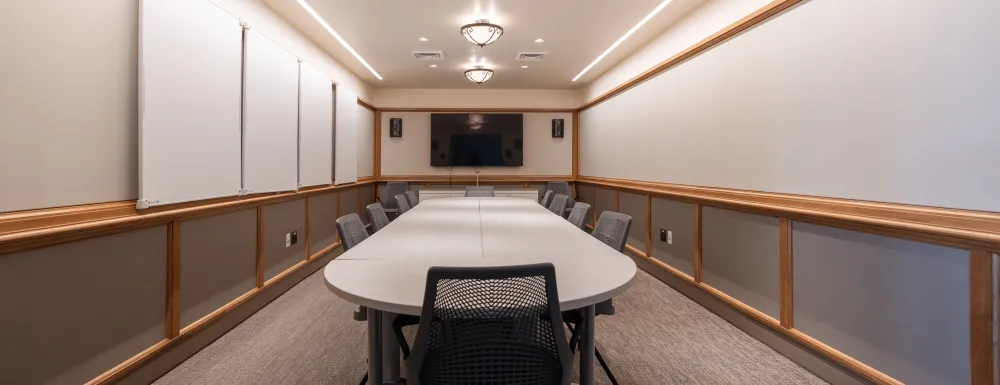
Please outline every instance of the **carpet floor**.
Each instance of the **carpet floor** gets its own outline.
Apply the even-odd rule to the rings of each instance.
[[[597,344],[620,384],[822,384],[822,380],[650,275],[641,270],[632,287],[615,299],[616,316],[598,317]],[[160,385],[183,384],[357,384],[366,370],[366,324],[352,320],[354,306],[326,290],[320,269],[241,324],[155,382]],[[599,365],[596,369],[598,384],[610,384]]]

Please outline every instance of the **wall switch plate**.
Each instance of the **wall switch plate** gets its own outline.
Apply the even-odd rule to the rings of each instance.
[[[665,229],[660,229],[660,235],[659,237],[661,242],[667,242],[667,233]]]

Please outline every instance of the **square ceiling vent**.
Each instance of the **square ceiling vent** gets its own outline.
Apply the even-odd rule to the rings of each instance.
[[[543,52],[518,52],[516,56],[515,60],[520,61],[541,61],[545,59],[547,53]]]
[[[414,58],[419,61],[440,61],[444,59],[443,51],[414,51],[413,54]]]

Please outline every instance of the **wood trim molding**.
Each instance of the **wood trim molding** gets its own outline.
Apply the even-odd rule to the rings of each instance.
[[[379,108],[380,111],[387,112],[420,112],[443,113],[572,113],[579,110],[576,108],[448,108],[426,107],[400,108],[390,108]]]
[[[639,192],[689,202],[834,227],[960,248],[982,248],[990,250],[1000,250],[1000,213],[995,213],[873,202],[727,189],[581,176],[576,182],[587,184]]]
[[[454,175],[450,177],[446,175],[384,175],[378,178],[378,182],[400,181],[404,181],[416,183],[464,183],[476,181],[476,175]],[[506,183],[517,184],[535,182],[564,181],[571,182],[575,181],[572,175],[479,175],[478,179],[481,183],[485,182],[492,183]]]
[[[794,315],[793,304],[793,275],[792,242],[792,224],[790,220],[786,218],[781,218],[779,224],[779,255],[780,277],[780,322],[782,327],[790,329],[794,327],[793,319]]]
[[[760,9],[684,50],[599,96],[583,104],[578,110],[586,110],[619,94],[653,77],[678,65],[695,56],[716,46],[734,36],[755,26],[802,1],[803,0],[775,0]]]
[[[703,250],[702,246],[703,242],[702,221],[702,205],[696,203],[694,206],[694,247],[693,266],[694,282],[698,283],[702,283],[702,262]]]
[[[986,384],[995,383],[998,368],[995,367],[998,343],[997,342],[995,319],[998,304],[997,291],[997,255],[985,250],[972,250],[969,255],[970,309],[970,333],[971,375],[973,384]]]
[[[265,230],[265,221],[264,206],[262,205],[257,207],[256,226],[256,252],[255,256],[256,266],[256,287],[259,288],[264,286],[264,273],[265,269],[264,264],[265,242],[264,236]]]
[[[376,110],[374,115],[373,140],[373,177],[377,179],[381,176],[381,152],[382,146],[381,139],[381,118],[382,110]]]
[[[175,220],[181,220],[239,210],[334,192],[376,182],[374,177],[354,183],[335,186],[328,185],[306,188],[296,192],[265,194],[243,197],[232,197],[184,203],[142,210],[131,209],[130,214],[122,215],[123,211],[105,211],[99,208],[108,204],[87,205],[70,208],[60,208],[0,215],[0,222],[5,218],[33,218],[26,221],[18,220],[19,225],[14,232],[0,234],[0,257],[6,254],[95,237],[160,225],[165,225]],[[95,213],[115,213],[108,217],[100,217],[96,220],[91,215],[64,215],[68,212],[89,212],[87,207],[96,207]],[[63,221],[56,225],[56,221],[43,218],[52,212],[52,217]],[[43,227],[35,226],[43,223]]]
[[[180,302],[181,246],[181,225],[179,221],[173,221],[168,224],[167,277],[167,291],[165,333],[165,338],[174,338],[180,333],[180,320],[181,306]]]
[[[181,342],[196,335],[218,320],[224,315],[229,313],[269,289],[295,272],[301,269],[340,246],[340,242],[336,242],[311,256],[308,261],[302,261],[269,280],[261,287],[256,287],[225,305],[180,330],[179,334],[174,338],[165,339],[100,375],[87,383],[87,385],[103,385],[116,383],[130,373],[143,366]]]
[[[579,171],[580,147],[580,111],[574,111],[572,115],[572,169],[573,177],[576,178],[580,175]]]
[[[113,202],[33,210],[4,213],[0,213],[0,234],[12,233],[26,230],[60,226],[69,223],[79,223],[135,215],[136,211],[134,201]]]
[[[373,105],[367,101],[360,97],[357,97],[357,104],[369,110],[374,112],[378,109]]]
[[[305,256],[304,260],[308,260],[310,254],[311,226],[311,198],[306,196],[304,204],[305,205],[304,228],[304,243]]]

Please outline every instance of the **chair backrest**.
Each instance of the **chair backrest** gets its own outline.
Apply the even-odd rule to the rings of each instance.
[[[531,265],[494,267],[431,267],[428,272],[421,316],[413,351],[406,361],[409,384],[461,383],[522,384],[570,384],[572,357],[563,329],[554,266],[549,263]]]
[[[403,214],[410,210],[410,207],[405,194],[397,194],[394,199],[396,202],[399,210],[399,214]]]
[[[409,189],[408,182],[388,182],[381,192],[380,200],[384,208],[394,210],[398,209],[394,197],[399,194],[403,193]]]
[[[416,192],[407,190],[405,193],[410,208],[415,207],[419,202],[419,200]]]
[[[632,218],[625,214],[609,211],[604,211],[599,217],[592,234],[597,239],[620,252],[623,252],[631,224]]]
[[[569,198],[567,195],[559,194],[555,194],[555,195],[547,209],[560,217],[564,216],[564,214],[568,204]]]
[[[355,213],[351,213],[343,216],[336,220],[336,225],[338,233],[340,237],[345,252],[368,238],[368,234],[359,216]]]
[[[493,186],[469,186],[465,188],[465,197],[494,197],[495,195]]]
[[[562,181],[564,182],[547,182],[546,187],[547,190],[551,190],[555,194],[561,194],[569,196],[572,202],[573,196],[573,190],[568,182]]]
[[[546,190],[540,202],[542,206],[548,208],[554,195],[553,191],[551,190]]]
[[[586,221],[587,216],[591,208],[589,204],[581,202],[577,202],[574,206],[567,219],[571,223],[579,228],[583,229]]]
[[[373,203],[366,206],[366,207],[372,226],[373,232],[377,232],[389,224],[389,220],[381,204],[379,203]]]

